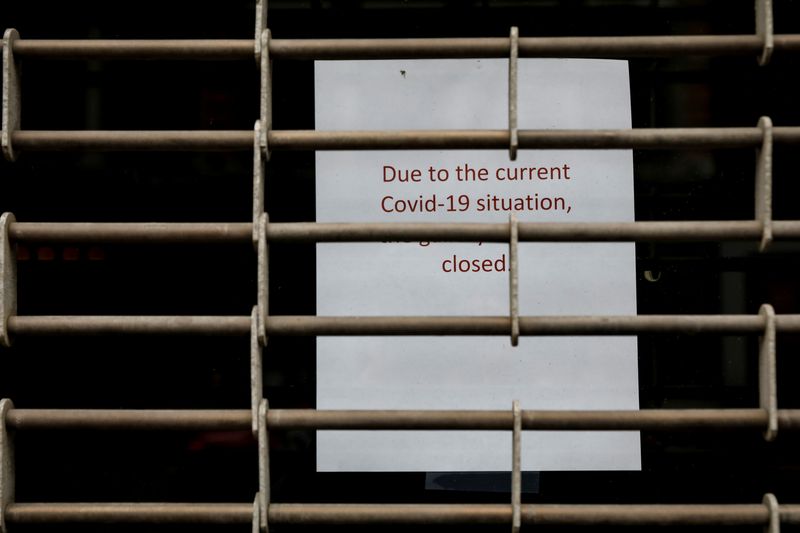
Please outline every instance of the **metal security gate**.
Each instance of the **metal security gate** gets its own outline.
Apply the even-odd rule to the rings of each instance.
[[[790,295],[794,284],[800,221],[792,197],[800,119],[780,93],[751,124],[571,131],[516,129],[515,96],[510,97],[509,129],[496,131],[321,132],[308,125],[308,114],[292,123],[293,92],[310,82],[298,66],[280,94],[281,65],[310,59],[509,57],[509,95],[516,95],[516,57],[668,58],[667,63],[639,63],[632,78],[655,91],[674,58],[691,85],[706,63],[723,55],[732,63],[713,64],[714,74],[730,82],[730,64],[739,68],[744,58],[768,72],[769,80],[791,94],[800,35],[774,31],[773,1],[736,3],[756,31],[732,35],[530,37],[512,27],[510,37],[272,38],[265,0],[258,1],[254,39],[26,39],[27,27],[4,32],[2,143],[3,211],[0,221],[0,341],[4,345],[0,404],[0,530],[42,524],[252,524],[253,530],[292,525],[491,524],[515,529],[540,525],[780,526],[800,521],[791,457],[792,432],[800,426],[789,372],[779,395],[775,344],[800,333],[800,315]],[[691,354],[712,350],[723,358],[741,356],[731,381],[739,384],[732,398],[700,396],[639,411],[535,411],[516,405],[507,411],[318,411],[281,381],[294,376],[307,382],[313,342],[320,335],[640,335],[677,347],[676,338],[700,343]],[[762,283],[783,279],[788,285],[771,295],[782,304],[775,309],[766,298],[745,312],[650,312],[636,316],[518,316],[514,283],[520,265],[511,259],[509,316],[472,317],[324,317],[297,303],[290,290],[308,291],[306,270],[292,259],[313,249],[314,242],[374,242],[392,240],[507,242],[513,259],[520,242],[635,241],[643,279],[639,283],[659,283],[660,270],[757,271]],[[321,224],[308,221],[309,190],[291,189],[285,177],[302,175],[301,186],[314,179],[306,158],[309,150],[507,149],[513,158],[518,148],[629,149],[683,154],[702,181],[736,167],[731,186],[733,199],[713,188],[708,199],[686,209],[696,217],[674,218],[660,215],[681,210],[663,206],[658,189],[665,184],[648,183],[649,191],[637,190],[652,211],[635,223]],[[589,496],[582,501],[521,501],[519,439],[521,430],[642,430],[646,436],[691,431],[684,439],[720,438],[710,449],[723,449],[742,439],[746,453],[738,461],[764,468],[764,479],[745,488],[761,497],[727,502],[723,478],[709,486],[721,488],[717,496],[694,499],[691,486],[668,493],[664,502],[641,503],[635,481],[627,480],[619,501],[596,503],[610,494]],[[307,454],[299,461],[288,451],[308,448],[309,432],[317,429],[506,429],[514,446],[511,500],[436,497],[423,503],[337,501],[336,493],[309,501],[316,492],[309,484],[319,482],[329,492],[347,478],[310,474]],[[29,86],[50,71],[62,76],[84,62],[90,94],[97,90],[94,73],[119,61],[163,69],[162,62],[231,61],[238,68],[255,59],[257,70],[237,89],[257,105],[243,104],[232,115],[251,115],[255,128],[158,129],[56,128],[47,125],[47,113],[32,107],[29,126],[26,95],[45,101],[37,91],[59,91],[58,83],[45,88]],[[216,483],[247,479],[231,492],[215,492],[236,497],[201,498],[196,503],[176,503],[176,494],[148,504],[135,490],[111,499],[101,486],[96,504],[67,491],[42,500],[16,496],[15,481],[25,495],[48,493],[33,486],[49,482],[34,453],[47,453],[49,442],[78,439],[69,450],[86,447],[81,436],[111,440],[127,450],[159,450],[130,436],[149,432],[195,451],[217,446],[238,450],[241,457],[220,461],[210,478]],[[152,197],[173,177],[158,174],[164,163],[173,170],[185,162],[170,155],[148,160],[148,152],[199,152],[199,183],[177,175],[162,199]],[[295,33],[302,24],[290,17],[339,15],[334,2],[270,8],[270,18],[288,20]],[[51,209],[37,222],[37,184],[19,180],[58,172],[65,203],[51,195],[45,202]],[[124,194],[121,213],[94,206],[91,217],[84,221],[67,203],[95,202],[72,193],[91,190],[101,206]],[[191,396],[199,390],[179,382],[167,407],[148,388],[168,388],[177,378],[208,380],[207,389],[223,393]],[[213,88],[199,101],[209,116],[221,115],[225,124],[225,104],[214,93],[218,78],[189,79]],[[732,167],[706,168],[698,152],[733,153]],[[75,392],[71,400],[49,396],[64,385],[51,375],[53,365],[66,381],[91,390]],[[181,303],[156,304],[179,312],[153,314],[153,295],[169,294]],[[85,100],[86,123],[103,124],[93,96]],[[217,376],[196,368],[226,367],[233,384],[215,385]],[[497,19],[556,8],[533,2]],[[603,10],[590,2],[566,2],[562,9]],[[797,13],[797,5],[776,0],[775,12]],[[657,310],[660,298],[669,298],[669,288],[639,308]],[[304,352],[300,364],[282,368],[280,359]],[[642,360],[665,357],[654,340]],[[701,19],[717,13],[722,3],[703,4]],[[179,287],[170,294],[169,281],[152,281],[165,270]],[[81,377],[77,367],[108,373],[100,378]],[[747,454],[753,451],[776,458],[767,466]],[[659,156],[638,155],[654,173]],[[120,290],[131,306],[101,293]],[[79,178],[68,166],[95,172],[92,178]],[[366,7],[343,2],[346,17]],[[108,173],[120,169],[121,184],[108,183]],[[240,177],[231,186],[216,179],[219,174]],[[234,478],[226,477],[227,464],[241,467]],[[480,2],[473,13],[502,7]],[[680,203],[687,193],[673,191],[668,200]],[[282,120],[289,124],[304,122],[309,126],[273,128]],[[106,262],[132,263],[118,269],[102,266]],[[656,12],[676,8],[645,2]],[[204,189],[193,208],[193,187]],[[286,216],[298,205],[303,217]],[[134,369],[140,356],[150,367]],[[232,209],[210,207],[230,200]],[[175,433],[193,435],[189,445]],[[173,459],[154,461],[162,469]],[[713,278],[724,288],[730,279]]]

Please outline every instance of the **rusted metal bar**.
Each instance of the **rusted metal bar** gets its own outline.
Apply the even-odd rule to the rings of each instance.
[[[526,409],[521,412],[522,429],[545,431],[671,431],[681,430],[763,429],[767,419],[766,411],[759,409],[660,409],[637,411],[559,411]],[[277,410],[271,412],[270,424],[278,428],[307,429],[351,429],[388,430],[392,429],[513,430],[513,417],[508,411],[320,411],[308,409]],[[781,428],[788,431],[800,429],[800,410],[779,410],[779,423]]]
[[[617,222],[518,222],[518,240],[528,242],[611,242],[634,241],[699,241],[760,240],[763,228],[759,221],[750,220],[732,221],[671,221]],[[508,224],[501,223],[271,223],[267,232],[268,239],[275,241],[308,242],[363,242],[402,241],[494,242],[503,243],[508,242]],[[775,239],[800,239],[800,221],[785,221],[773,221],[773,234]]]
[[[60,59],[171,59],[194,60],[253,60],[255,48],[254,39],[183,40],[150,40],[146,39],[118,40],[99,39],[87,40],[20,39],[13,45],[14,52],[21,57]]]
[[[767,508],[769,515],[768,524],[764,529],[765,533],[780,533],[781,516],[780,511],[780,507],[777,499],[774,494],[768,493],[763,496],[762,502]]]
[[[520,329],[519,324],[519,265],[518,253],[519,245],[519,224],[515,213],[509,216],[510,237],[509,244],[509,304],[511,332],[511,345],[515,347],[518,346]]]
[[[521,335],[549,336],[554,335],[629,335],[661,333],[756,334],[762,332],[764,327],[764,318],[757,315],[631,315],[627,316],[523,316],[519,318]],[[507,335],[509,324],[508,316],[487,317],[405,317],[401,316],[359,317],[287,316],[270,316],[267,325],[267,335],[295,336],[300,335],[465,335]],[[800,315],[776,315],[777,332],[800,332]],[[17,317],[14,321],[25,320],[35,320],[35,317]]]
[[[102,335],[154,334],[159,335],[167,334],[178,335],[234,335],[239,336],[250,335],[250,316],[29,316],[25,317],[15,316],[8,319],[8,329],[11,334],[22,335]]]
[[[756,35],[675,35],[669,36],[525,37],[519,37],[519,57],[664,57],[685,56],[756,55],[762,53],[763,39]],[[509,38],[504,37],[480,38],[345,39],[272,39],[269,48],[270,56],[276,59],[312,60],[323,59],[392,59],[443,58],[502,58],[508,56]],[[243,60],[252,59],[256,43],[251,39],[199,40],[44,40],[20,39],[14,45],[14,52],[21,57],[31,57],[61,59],[181,59],[196,60],[232,59]],[[774,50],[784,52],[800,51],[800,34],[774,35]]]
[[[4,533],[8,532],[6,512],[7,508],[15,499],[16,473],[15,448],[14,439],[11,432],[8,429],[7,413],[14,408],[11,399],[5,399],[0,400],[0,531]]]
[[[519,149],[667,149],[690,148],[733,148],[754,147],[762,145],[763,132],[757,127],[734,128],[660,128],[616,130],[518,130]],[[450,149],[507,149],[509,141],[508,130],[438,130],[374,131],[273,130],[269,135],[269,144],[272,150],[357,150]],[[800,143],[800,127],[774,127],[773,138],[775,143]]]
[[[11,409],[7,415],[6,422],[8,426],[18,430],[41,429],[77,429],[168,430],[191,431],[216,430],[221,431],[250,430],[252,415],[249,410],[121,410],[117,409],[101,410],[55,409]]]
[[[759,406],[768,413],[768,421],[764,433],[765,439],[769,442],[774,441],[778,432],[778,420],[777,416],[778,408],[777,379],[775,314],[774,307],[770,304],[762,304],[759,314],[765,318],[765,329],[760,338],[758,362],[759,372]]]
[[[267,29],[268,9],[267,10],[268,0],[256,0],[255,11],[256,11],[255,22],[254,45],[256,64],[261,64],[262,52],[264,49],[262,41],[263,32]]]
[[[262,398],[259,407],[258,416],[259,416],[257,436],[258,456],[258,491],[255,499],[255,503],[258,508],[258,525],[261,532],[268,533],[269,529],[269,522],[268,511],[271,500],[271,485],[270,462],[268,428],[268,418],[267,414],[269,410],[267,399]]]
[[[508,94],[509,128],[509,157],[511,161],[516,161],[518,152],[518,62],[519,52],[518,48],[519,40],[519,34],[518,27],[515,26],[510,29],[510,45],[508,71]]]
[[[15,220],[13,213],[3,213],[0,217],[0,346],[11,347],[12,341],[7,329],[8,318],[15,315],[17,311],[17,266],[16,249],[11,240],[9,233],[9,228]]]
[[[756,34],[762,42],[762,49],[758,59],[758,64],[763,67],[769,63],[774,49],[774,17],[772,0],[755,0],[756,16]]]
[[[661,128],[618,130],[518,130],[519,149],[628,149],[739,148],[761,146],[763,134],[759,127],[743,128]],[[54,131],[20,130],[12,133],[12,143],[21,150],[119,150],[192,151],[215,150],[243,151],[252,149],[253,132],[248,130],[142,131]],[[314,150],[507,149],[509,141],[508,130],[443,130],[359,131],[270,130],[267,135],[269,150]],[[774,143],[800,144],[800,127],[774,127],[773,134]]]
[[[521,527],[521,481],[522,477],[521,442],[522,433],[521,410],[520,401],[514,400],[512,404],[512,423],[513,427],[512,436],[512,460],[511,477],[512,533],[520,533]]]
[[[759,248],[761,252],[766,251],[773,239],[773,233],[772,229],[773,219],[773,126],[771,118],[763,116],[759,119],[758,126],[763,135],[762,146],[757,149],[757,155],[755,189],[755,219],[761,223],[762,229],[762,236]]]
[[[522,522],[529,525],[616,525],[663,526],[716,525],[725,526],[766,526],[769,522],[769,511],[764,504],[646,504],[642,505],[524,504],[520,507]],[[251,521],[252,503],[215,503],[14,503],[7,508],[9,523],[24,524],[61,523],[210,523],[243,524]],[[505,524],[511,520],[511,506],[507,504],[306,504],[272,503],[269,507],[269,523],[275,524],[315,525],[354,524],[376,525],[383,524]],[[800,520],[800,504],[782,504],[779,508],[780,521],[786,524],[797,524]]]
[[[9,505],[6,510],[9,523],[19,524],[70,523],[160,523],[221,524],[243,524],[251,522],[253,503],[21,503]]]
[[[594,411],[521,410],[521,422],[523,430],[574,431],[602,430],[606,431],[763,430],[769,416],[764,409],[696,409],[660,410]],[[458,411],[269,409],[266,416],[268,428],[278,430],[513,430],[513,416],[509,410],[464,410]],[[19,430],[48,429],[189,430],[250,431],[252,412],[248,409],[236,410],[81,410],[59,409],[10,409],[5,420],[9,427]],[[778,410],[779,427],[785,431],[800,431],[800,410]]]
[[[769,520],[768,508],[760,504],[726,505],[574,505],[552,504],[525,504],[521,506],[522,523],[530,525],[629,525],[652,526],[725,525],[767,525]],[[511,506],[503,504],[429,504],[425,505],[405,504],[273,504],[270,509],[270,521],[274,523],[299,524],[433,524],[456,523],[507,524],[511,517]],[[780,519],[786,523],[797,523],[800,512],[800,505],[781,505],[780,510]]]
[[[519,37],[519,57],[611,57],[609,58],[738,55],[755,55],[761,52],[762,40],[756,35],[686,35],[682,36],[623,36],[601,37]],[[273,39],[269,51],[277,59],[368,59],[443,58],[503,58],[508,56],[509,38],[489,38],[409,39]],[[774,49],[791,53],[800,50],[800,36],[792,34],[774,35]]]
[[[395,335],[472,335],[491,336],[508,334],[509,320],[507,316],[442,317],[438,316],[381,316],[361,317],[271,315],[266,320],[266,335],[286,336]],[[625,316],[531,316],[519,317],[521,335],[551,336],[558,335],[628,335],[670,333],[694,334],[698,333],[721,334],[758,334],[764,331],[764,317],[757,315],[629,315]],[[116,335],[139,334],[213,335],[227,335],[244,336],[250,334],[250,316],[68,316],[14,316],[8,318],[8,331],[15,335]],[[785,314],[775,316],[776,332],[789,333],[800,333],[800,314]]]
[[[253,130],[232,131],[228,130],[155,131],[45,131],[19,130],[13,133],[12,141],[19,150],[63,150],[162,151],[248,151],[252,149],[253,137]]]
[[[13,161],[17,158],[13,145],[12,138],[13,133],[19,129],[21,116],[21,89],[18,63],[13,54],[13,44],[19,37],[17,30],[10,28],[4,32],[2,41],[4,46],[2,53],[2,117],[0,128],[2,132],[0,136],[0,148],[6,160]]]
[[[530,525],[634,525],[647,526],[712,525],[767,525],[768,513],[765,506],[757,504],[733,505],[582,505],[526,504],[521,506],[522,523]],[[275,523],[298,524],[435,524],[456,523],[507,524],[511,517],[511,506],[502,504],[429,504],[425,505],[405,504],[384,505],[380,504],[274,504],[270,509],[270,520]],[[793,523],[798,513],[796,506],[786,505],[781,507],[781,516],[788,523]]]
[[[73,242],[77,241],[91,243],[167,243],[171,244],[186,243],[242,242],[251,240],[253,224],[249,223],[13,223],[9,229],[11,239],[20,242]]]
[[[762,430],[767,420],[766,411],[759,409],[717,410],[708,409],[685,410],[602,411],[571,411],[525,410],[521,412],[522,429],[555,431],[628,430],[655,431],[745,429]],[[436,429],[455,430],[513,430],[513,417],[509,411],[375,411],[355,410],[347,411],[307,410],[272,410],[269,414],[269,424],[273,427],[284,429],[351,430],[432,430]],[[789,430],[800,428],[800,411],[782,410],[778,413],[781,429]]]
[[[568,223],[549,222],[541,223],[518,223],[518,240],[528,242],[612,242],[635,241],[699,241],[760,240],[762,233],[761,222],[752,220],[736,221],[687,221]],[[165,243],[215,242],[244,242],[252,238],[252,223],[61,223],[15,222],[9,227],[9,237],[18,242]],[[269,241],[288,242],[377,242],[388,241],[493,242],[506,243],[509,238],[508,224],[504,223],[301,223],[269,223],[266,232]],[[773,221],[773,232],[776,239],[800,239],[800,221]]]

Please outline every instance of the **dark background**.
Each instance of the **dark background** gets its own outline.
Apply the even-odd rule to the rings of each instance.
[[[249,347],[247,338],[57,337],[17,339],[14,348],[0,352],[0,393],[21,408],[249,408]],[[19,221],[250,221],[252,162],[250,153],[22,153],[16,163],[0,162],[0,210],[14,212]],[[516,24],[521,36],[574,35],[748,34],[754,31],[753,1],[623,1],[295,1],[271,2],[269,25],[275,38],[503,36]],[[17,500],[23,502],[69,501],[177,501],[250,502],[258,488],[255,446],[250,434],[35,431],[17,436]],[[45,244],[19,248],[19,314],[248,315],[255,300],[255,256],[250,245],[96,246]],[[109,61],[26,60],[22,65],[22,129],[251,129],[258,114],[258,73],[255,62]],[[773,491],[781,502],[800,502],[798,438],[785,431],[774,444],[765,444],[758,432],[708,434],[642,433],[642,472],[542,473],[539,494],[525,495],[524,502],[760,503],[763,493]],[[755,57],[631,60],[630,65],[634,127],[755,126],[760,115],[770,115],[776,126],[800,126],[796,57],[776,51],[769,67],[758,67]],[[778,313],[799,313],[796,244],[782,243],[759,255],[755,244],[641,244],[637,244],[638,308],[640,313],[757,313],[761,303],[771,302]],[[5,0],[0,6],[0,28],[14,27],[26,38],[253,38],[253,1],[34,2]],[[641,408],[757,407],[756,338],[661,335],[639,337]],[[755,157],[753,150],[686,151],[635,152],[636,220],[716,220],[753,218]],[[507,502],[508,494],[425,491],[425,474],[315,474],[313,432],[271,434],[273,501],[287,502]],[[265,353],[265,393],[274,408],[307,408],[315,406],[315,340],[274,337]],[[277,152],[268,165],[267,208],[272,221],[314,221],[314,155],[310,152]],[[270,306],[273,314],[315,314],[314,245],[272,245],[271,250]],[[274,62],[274,129],[313,129],[313,64],[304,60]],[[798,154],[791,146],[775,146],[775,219],[796,219]],[[785,335],[778,338],[779,406],[800,408],[795,387],[797,338]],[[800,1],[775,0],[776,33],[800,33]],[[147,525],[130,530],[177,530],[181,527]]]

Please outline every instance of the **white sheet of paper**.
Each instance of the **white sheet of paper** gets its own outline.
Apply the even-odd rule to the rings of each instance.
[[[317,343],[317,409],[511,409],[512,400],[519,399],[523,409],[638,409],[637,343],[635,337],[521,337],[518,348],[512,348],[508,337],[319,337]],[[510,198],[520,221],[633,221],[634,215],[632,152],[623,150],[549,151],[520,150],[517,161],[509,161],[508,151],[452,150],[444,151],[318,151],[316,155],[317,222],[508,222]],[[318,244],[317,249],[317,314],[321,316],[442,315],[509,315],[507,244],[417,243]],[[507,60],[393,60],[389,61],[320,61],[315,64],[315,115],[317,130],[507,129]],[[519,243],[520,315],[635,315],[635,249],[632,243]],[[317,471],[499,471],[511,469],[511,432],[421,431],[321,431],[317,433]],[[626,61],[563,59],[520,59],[519,64],[519,129],[631,128],[628,68]],[[638,432],[524,432],[522,442],[523,470],[639,470],[640,446]],[[453,272],[453,255],[457,266],[478,267],[480,272]],[[525,167],[524,181],[502,179]]]

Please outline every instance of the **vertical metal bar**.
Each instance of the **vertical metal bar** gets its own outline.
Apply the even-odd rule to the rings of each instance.
[[[518,92],[518,67],[519,33],[517,27],[512,27],[510,31],[509,79],[508,93],[509,125],[509,152],[510,160],[514,161],[517,157],[518,145],[518,116],[517,112]]]
[[[780,533],[780,514],[779,505],[777,499],[772,493],[766,493],[763,499],[763,502],[767,507],[769,514],[769,521],[766,527],[764,527],[764,533]]]
[[[267,7],[268,3],[267,0],[256,0],[255,27],[254,42],[256,63],[260,65],[262,49],[262,44],[261,37],[264,31],[267,27]]]
[[[511,334],[511,345],[517,347],[519,342],[520,329],[519,320],[519,301],[518,294],[519,290],[518,273],[518,223],[516,215],[512,213],[509,217],[509,228],[510,232],[509,249],[509,295]]]
[[[2,80],[3,84],[2,107],[2,133],[0,137],[0,143],[5,158],[10,161],[14,161],[17,157],[12,145],[12,137],[15,131],[19,130],[21,115],[21,90],[18,70],[13,51],[13,42],[19,38],[17,30],[10,28],[5,31],[3,39],[2,61],[3,65]]]
[[[253,533],[268,533],[268,507],[270,498],[269,449],[267,426],[268,403],[263,394],[263,349],[266,345],[266,319],[268,311],[268,255],[267,232],[268,218],[265,207],[265,159],[269,159],[268,135],[272,125],[271,63],[269,55],[270,32],[267,28],[268,0],[256,0],[256,24],[255,33],[256,59],[260,71],[259,118],[256,122],[254,139],[253,200],[253,237],[257,255],[257,302],[251,322],[251,398],[253,413],[253,426],[258,442],[258,458],[259,488],[253,510]]]
[[[12,344],[8,329],[9,317],[15,316],[17,307],[17,271],[16,258],[9,234],[9,228],[16,220],[12,213],[5,213],[0,216],[0,345],[8,347]]]
[[[759,385],[760,407],[768,412],[768,424],[764,435],[766,440],[771,442],[776,438],[778,430],[778,419],[776,373],[776,338],[775,315],[773,307],[768,304],[761,305],[760,314],[765,318],[765,328],[764,333],[760,340],[759,355]]]
[[[262,145],[266,159],[269,160],[271,153],[268,143],[268,137],[273,125],[273,112],[272,61],[270,54],[271,32],[269,29],[265,29],[261,37],[262,42],[261,87],[261,106],[260,119],[262,123]]]
[[[259,406],[263,396],[263,358],[262,345],[259,339],[259,329],[258,306],[254,306],[251,315],[250,358],[250,372],[252,428],[253,436],[258,437],[258,426]]]
[[[260,523],[261,523],[259,502],[260,498],[259,493],[257,492],[254,500],[252,514],[252,525],[251,529],[252,533],[260,533]]]
[[[764,66],[768,64],[771,58],[774,48],[774,31],[773,8],[772,0],[756,0],[755,4],[756,16],[756,34],[761,38],[762,44],[762,49],[758,61],[759,65]]]
[[[267,341],[266,328],[266,322],[268,314],[268,287],[269,283],[268,274],[268,248],[267,237],[268,215],[263,212],[259,218],[258,229],[259,237],[257,248],[257,296],[259,341],[262,346],[266,346]]]
[[[259,235],[259,218],[265,211],[264,199],[265,165],[264,157],[262,153],[262,138],[264,134],[260,120],[256,120],[254,128],[253,167],[253,214],[252,218],[253,232],[253,243],[255,248],[258,249]]]
[[[521,430],[522,426],[521,421],[521,410],[519,400],[514,400],[512,404],[513,424],[512,447],[512,465],[511,488],[512,514],[512,533],[519,533],[521,526]]]
[[[262,533],[268,533],[269,529],[268,520],[268,508],[270,501],[270,477],[269,454],[269,447],[267,425],[267,419],[268,403],[266,399],[262,399],[259,405],[258,422],[259,491],[258,496],[260,527]]]
[[[771,243],[773,238],[772,203],[773,131],[772,120],[765,116],[759,119],[758,126],[761,130],[763,137],[762,144],[757,153],[756,183],[755,198],[756,204],[755,209],[756,219],[762,224],[762,237],[760,243],[760,251],[764,252]]]
[[[267,24],[267,0],[257,0],[256,24],[257,58],[260,70],[260,113],[256,128],[254,157],[253,220],[257,253],[257,298],[255,327],[256,333],[251,336],[251,392],[254,410],[257,404],[257,410],[254,414],[254,422],[258,445],[259,490],[256,496],[253,529],[264,533],[268,533],[268,506],[270,499],[269,446],[267,428],[268,401],[263,397],[263,348],[267,343],[266,328],[266,319],[268,311],[268,264],[267,231],[268,217],[265,211],[264,195],[265,179],[265,167],[264,158],[269,159],[268,135],[271,128],[271,63],[269,55],[269,41],[270,35]]]
[[[9,504],[13,503],[15,495],[15,468],[13,444],[6,421],[7,414],[13,407],[12,401],[8,399],[2,399],[0,402],[0,533],[8,533],[6,518],[6,510]]]

